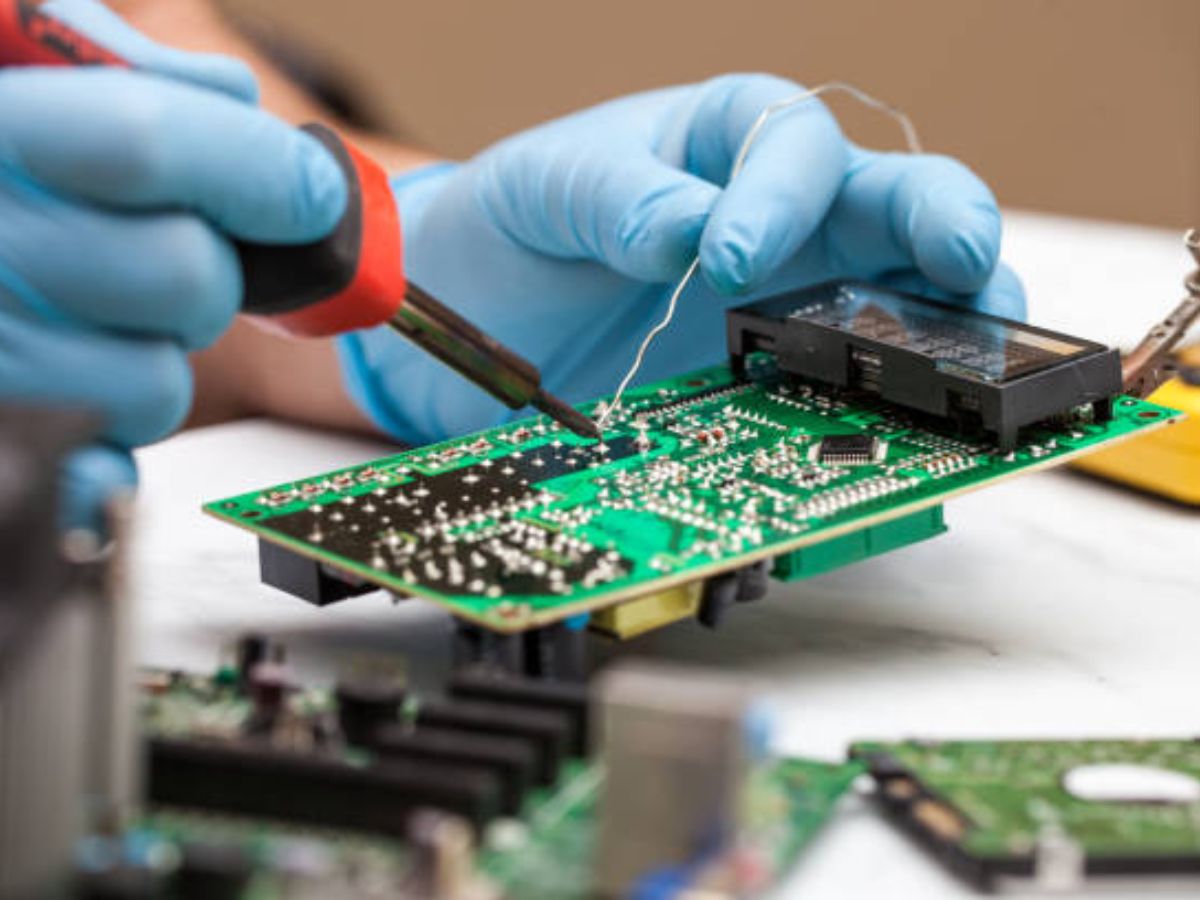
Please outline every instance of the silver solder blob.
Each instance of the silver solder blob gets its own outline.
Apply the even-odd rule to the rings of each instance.
[[[843,82],[827,82],[816,87],[777,101],[764,108],[743,139],[730,171],[729,182],[737,177],[743,167],[749,152],[767,124],[777,114],[801,105],[828,93],[839,92],[847,94],[864,105],[887,115],[894,119],[902,129],[909,153],[917,154],[923,151],[915,128],[908,115],[899,108],[878,99],[853,85]],[[632,365],[620,382],[611,400],[601,406],[595,425],[602,431],[619,406],[624,393],[640,369],[647,351],[655,340],[672,322],[680,297],[699,269],[700,259],[696,255],[673,290],[664,317],[651,328],[639,346]]]

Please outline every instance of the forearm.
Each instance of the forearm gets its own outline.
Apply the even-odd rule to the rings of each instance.
[[[215,345],[192,356],[196,396],[187,424],[190,428],[253,415],[269,416],[328,427],[366,431],[374,428],[345,392],[335,348],[331,340],[301,340],[271,333],[246,320],[240,320]],[[387,138],[350,129],[293,82],[251,43],[229,26],[208,0],[114,0],[113,7],[144,33],[159,40],[189,50],[224,53],[242,59],[254,69],[260,85],[262,106],[290,122],[322,121],[337,128],[391,171],[400,172],[432,162],[436,158],[430,153]]]
[[[252,416],[264,416],[352,431],[375,432],[374,426],[352,401],[345,390],[334,345],[331,340],[302,340],[272,333],[242,318],[213,346],[192,356],[196,400],[186,425],[196,427]]]

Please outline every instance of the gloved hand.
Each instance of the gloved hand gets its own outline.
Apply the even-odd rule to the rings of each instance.
[[[133,63],[139,72],[93,69],[0,69],[0,401],[79,407],[99,413],[104,443],[73,456],[65,474],[67,524],[94,525],[98,501],[116,486],[133,483],[135,472],[129,448],[161,438],[179,425],[191,402],[191,378],[186,352],[212,342],[229,324],[241,303],[241,274],[231,237],[264,242],[308,242],[328,234],[345,210],[346,184],[334,161],[316,141],[255,108],[257,88],[249,69],[230,59],[178,52],[151,43],[93,0],[54,0],[42,7]]]
[[[672,286],[699,250],[705,285],[684,295],[674,322],[652,347],[638,381],[644,382],[719,361],[725,354],[723,311],[753,294],[773,292],[838,277],[884,278],[901,286],[935,289],[962,302],[1011,316],[1024,314],[1023,292],[1013,274],[998,266],[1000,218],[990,191],[962,165],[947,158],[866,152],[846,142],[829,112],[818,102],[807,103],[773,117],[752,148],[741,174],[723,190],[742,139],[765,106],[802,90],[794,83],[764,75],[738,75],[619,99],[511,137],[462,166],[443,165],[398,178],[394,184],[406,233],[406,268],[411,279],[539,366],[547,389],[575,402],[612,392],[648,328],[661,317]],[[419,443],[489,426],[516,414],[387,332],[365,332],[338,339],[350,393],[380,426],[402,440]]]

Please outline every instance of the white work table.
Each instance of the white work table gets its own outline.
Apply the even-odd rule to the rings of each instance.
[[[948,503],[946,536],[807,581],[773,587],[765,601],[732,611],[725,626],[713,633],[689,622],[624,646],[621,652],[712,664],[764,675],[780,707],[780,749],[835,759],[857,738],[1200,735],[1200,514],[1067,473],[1054,472],[1017,479]],[[246,422],[182,435],[139,453],[143,476],[134,577],[141,603],[141,658],[149,663],[208,670],[234,635],[255,628],[287,640],[294,663],[315,677],[328,677],[354,651],[391,651],[422,657],[427,667],[446,666],[448,619],[423,601],[393,605],[379,593],[319,610],[259,584],[253,537],[200,515],[201,502],[385,454],[387,446],[261,422]],[[1033,323],[1127,346],[1178,298],[1188,262],[1179,234],[1016,213],[1008,219],[1005,257],[1026,280]],[[783,895],[816,898],[948,897],[972,894],[854,796],[789,878]]]

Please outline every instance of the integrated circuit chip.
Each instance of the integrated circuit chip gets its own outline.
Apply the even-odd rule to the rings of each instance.
[[[859,433],[827,435],[815,446],[812,453],[813,461],[828,465],[863,465],[881,462],[886,450],[886,444],[873,434]]]

